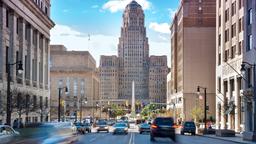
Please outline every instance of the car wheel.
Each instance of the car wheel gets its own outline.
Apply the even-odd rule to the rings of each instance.
[[[185,132],[181,131],[181,135],[184,135],[184,133]]]
[[[195,136],[195,132],[190,133]]]
[[[155,139],[151,134],[150,137],[150,141],[155,141]]]
[[[98,129],[97,132],[98,133],[99,133]]]
[[[138,132],[141,134],[142,134],[142,131]]]
[[[87,132],[83,131],[82,130],[82,134],[85,134]]]
[[[109,130],[107,130],[107,133],[109,133]]]

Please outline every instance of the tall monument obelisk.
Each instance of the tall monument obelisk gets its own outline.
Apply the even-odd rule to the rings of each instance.
[[[135,83],[133,79],[132,84],[132,100],[131,111],[132,117],[135,117],[135,113],[136,115],[135,110]]]

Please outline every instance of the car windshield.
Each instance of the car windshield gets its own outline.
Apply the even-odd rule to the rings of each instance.
[[[124,123],[119,123],[114,126],[116,127],[126,127],[126,124]]]
[[[156,118],[155,123],[158,125],[165,125],[172,126],[173,124],[173,119],[171,118]]]
[[[195,127],[195,126],[194,122],[185,122],[184,126],[187,127]]]
[[[98,125],[107,125],[107,123],[105,122],[99,122]]]

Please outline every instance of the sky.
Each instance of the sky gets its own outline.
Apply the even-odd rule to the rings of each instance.
[[[118,39],[120,35],[122,20],[122,14],[125,7],[131,0],[51,0],[51,18],[55,23],[55,27],[51,31],[51,44],[62,44],[69,50],[89,51],[96,61],[98,67],[100,59],[100,55],[117,55],[117,51]],[[179,5],[179,0],[135,0],[141,5],[144,10],[145,16],[145,26],[147,30],[147,35],[149,42],[150,55],[167,55],[168,59],[168,64],[170,67],[170,53],[171,49],[170,44],[170,32],[169,28],[176,11]]]

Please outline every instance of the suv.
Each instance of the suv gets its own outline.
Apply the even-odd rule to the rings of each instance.
[[[181,131],[181,135],[184,135],[184,133],[192,133],[190,134],[195,135],[196,127],[195,128],[195,123],[191,121],[187,121],[183,123]]]
[[[152,125],[151,123],[150,132],[150,139],[151,141],[155,141],[155,137],[168,137],[172,139],[174,142],[175,140],[175,128],[173,126],[173,118],[169,117],[158,117],[154,119]]]

